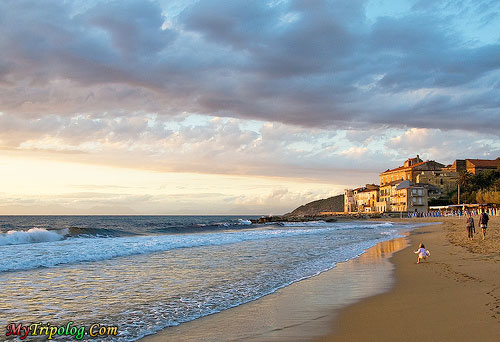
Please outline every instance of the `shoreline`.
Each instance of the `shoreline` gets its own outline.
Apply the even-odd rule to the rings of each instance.
[[[432,229],[428,226],[412,230],[408,237],[410,246],[393,254],[389,261],[395,266],[396,283],[390,291],[368,298],[342,309],[340,315],[330,322],[331,332],[321,337],[310,340],[319,342],[342,341],[401,341],[413,338],[435,341],[497,341],[500,335],[500,219],[496,217],[490,218],[486,242],[481,240],[478,229],[473,242],[469,242],[466,238],[464,218],[442,218],[429,218],[405,219],[404,222],[444,222],[438,229]],[[417,265],[413,251],[421,241],[431,252],[431,258],[423,264]]]
[[[491,218],[486,242],[480,240],[480,234],[476,234],[472,244],[466,238],[463,218],[441,218],[393,219],[389,221],[412,224],[443,223],[414,228],[404,237],[381,242],[372,247],[359,257],[338,264],[333,268],[314,277],[299,281],[255,301],[173,327],[167,328],[138,340],[143,342],[180,341],[308,341],[323,342],[346,341],[403,341],[412,338],[423,338],[433,341],[495,341],[500,334],[500,218]],[[431,258],[423,264],[417,265],[413,251],[420,242],[424,242],[431,253]],[[340,290],[365,285],[357,294],[349,293],[348,300],[338,300]],[[347,287],[345,278],[351,279]]]
[[[154,334],[143,337],[139,341],[143,342],[178,341],[294,341],[309,341],[314,337],[319,337],[331,332],[330,321],[336,317],[342,308],[371,296],[388,291],[394,285],[393,266],[388,259],[394,252],[407,247],[407,232],[405,236],[380,242],[366,250],[362,255],[344,262],[339,262],[331,269],[312,277],[298,281],[254,301],[172,327],[165,328]]]

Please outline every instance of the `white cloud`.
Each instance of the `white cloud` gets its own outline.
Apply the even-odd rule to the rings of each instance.
[[[341,152],[340,153],[345,156],[355,158],[360,158],[364,156],[368,151],[368,148],[366,147],[350,147],[350,148]]]
[[[386,142],[386,147],[394,150],[402,157],[405,155],[414,155],[419,154],[422,158],[429,159],[433,159],[445,163],[452,163],[455,159],[466,158],[489,158],[494,159],[500,156],[500,143],[495,135],[485,134],[479,135],[473,132],[453,130],[446,131],[438,129],[422,129],[412,128],[407,130],[403,133],[391,139]]]

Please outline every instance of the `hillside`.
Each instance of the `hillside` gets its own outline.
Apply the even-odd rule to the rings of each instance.
[[[290,213],[289,213],[284,216],[313,216],[317,215],[322,212],[343,212],[344,208],[344,195],[338,195],[329,198],[315,201],[308,203],[297,208]]]

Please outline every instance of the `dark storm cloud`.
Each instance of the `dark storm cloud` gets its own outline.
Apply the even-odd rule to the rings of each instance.
[[[470,38],[466,29],[456,26],[463,15],[470,19],[463,25],[482,27],[498,20],[498,5],[494,2],[470,2],[464,10],[452,1],[443,5],[420,0],[405,14],[368,18],[367,1],[235,1],[205,0],[188,4],[182,12],[172,15],[156,1],[98,1],[79,8],[76,3],[57,1],[19,1],[7,0],[0,3],[0,112],[32,117],[48,115],[72,116],[77,114],[108,115],[142,111],[164,115],[176,115],[184,112],[275,121],[313,127],[349,127],[365,125],[484,129],[497,130],[500,126],[499,86],[500,46],[498,39],[484,43]]]

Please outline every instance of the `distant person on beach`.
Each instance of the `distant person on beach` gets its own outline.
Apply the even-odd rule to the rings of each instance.
[[[466,224],[466,226],[468,234],[468,238],[469,240],[473,240],[473,234],[475,233],[475,229],[474,220],[471,214],[469,212]]]
[[[422,259],[423,262],[429,255],[430,257],[430,253],[429,251],[425,249],[425,247],[423,243],[420,243],[419,248],[419,249],[413,252],[416,254],[418,254],[417,263],[418,265]]]
[[[482,212],[479,219],[479,225],[482,229],[482,239],[484,240],[485,238],[488,221],[489,221],[489,217],[485,210],[486,209],[482,209]]]

